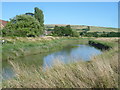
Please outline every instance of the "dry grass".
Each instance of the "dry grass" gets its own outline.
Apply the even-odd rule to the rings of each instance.
[[[41,71],[43,70],[40,68],[36,70],[34,67],[28,68],[23,65],[19,67],[19,65],[15,63],[12,62],[11,64],[13,65],[14,69],[17,73],[17,78],[16,78],[3,82],[3,88],[41,88],[118,88],[118,54],[117,49],[116,47],[116,51],[114,47],[114,50],[110,50],[109,52],[104,52],[102,55],[94,57],[92,60],[93,61],[87,62],[81,61],[81,62],[64,65],[65,64],[60,63],[56,65],[52,68],[45,71]]]
[[[34,41],[32,42],[37,41],[50,40],[60,39],[59,38],[59,37],[46,36],[44,37],[1,37],[0,39],[1,39],[12,42],[13,41],[22,41],[31,42]]]
[[[2,49],[3,52],[2,53],[3,58],[1,59],[3,60],[16,59],[14,58],[24,56],[31,55],[41,53],[53,51],[61,49],[66,46],[70,44],[71,43],[79,41],[83,40],[82,41],[83,44],[84,40],[85,39],[67,37],[55,37],[48,36],[44,37],[34,37],[36,38],[32,37],[6,37],[0,38],[6,41],[2,44],[2,48],[1,46],[0,49]]]
[[[118,28],[113,28],[107,27],[103,27],[91,26],[90,29],[91,30],[87,32],[104,32],[102,31],[107,32],[118,32]]]
[[[106,41],[109,42],[114,41],[118,41],[119,38],[117,37],[113,37],[107,38],[103,37],[99,38],[101,37],[94,39],[96,40]]]
[[[3,88],[118,88],[118,47],[114,46],[112,50],[108,51],[105,51],[103,54],[92,58],[92,60],[88,62],[81,61],[76,63],[73,63],[65,65],[64,64],[59,62],[53,67],[49,69],[45,69],[47,70],[45,72],[41,67],[36,69],[34,66],[29,67],[29,68],[25,66],[27,65],[22,64],[21,67],[18,63],[12,62],[11,63],[16,73],[16,78],[11,79],[3,82]],[[112,42],[116,44],[118,43],[114,42]]]

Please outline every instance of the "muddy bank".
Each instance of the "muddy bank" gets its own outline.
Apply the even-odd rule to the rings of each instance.
[[[102,50],[108,50],[112,48],[113,47],[111,47],[107,45],[101,44],[103,43],[92,41],[87,42],[90,43],[88,44]]]

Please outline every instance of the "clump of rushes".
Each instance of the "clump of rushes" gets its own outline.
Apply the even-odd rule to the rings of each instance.
[[[22,64],[20,67],[19,64],[18,64],[11,62],[12,66],[13,64],[14,69],[16,72],[17,77],[3,82],[3,88],[118,88],[118,64],[117,66],[118,58],[118,49],[115,47],[109,51],[106,51],[102,54],[98,56],[92,58],[92,60],[88,62],[81,61],[76,63],[67,64],[65,65],[61,63],[57,64],[53,67],[44,71],[43,72],[41,68],[37,69],[34,67],[29,68]],[[114,41],[113,43],[115,43]]]

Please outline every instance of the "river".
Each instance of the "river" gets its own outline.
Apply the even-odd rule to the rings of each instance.
[[[33,65],[37,67],[41,66],[42,67],[45,69],[47,66],[47,68],[51,67],[57,63],[59,60],[59,62],[67,64],[68,63],[80,61],[80,60],[87,61],[91,60],[92,57],[96,55],[98,55],[102,53],[102,51],[93,47],[88,45],[73,44],[71,45],[70,45],[66,47],[65,46],[62,50],[54,52],[45,53],[34,55],[28,56],[17,58],[15,59],[18,59],[14,61],[17,61],[19,63],[23,63],[27,66],[29,67],[29,66]],[[3,79],[7,79],[11,78],[15,76],[15,72],[13,70],[11,65],[7,62],[3,62],[2,68],[3,70],[2,74],[3,78]]]

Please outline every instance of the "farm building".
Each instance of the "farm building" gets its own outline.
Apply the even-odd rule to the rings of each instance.
[[[5,21],[0,19],[0,29],[4,28],[7,23],[9,22],[7,21]]]

